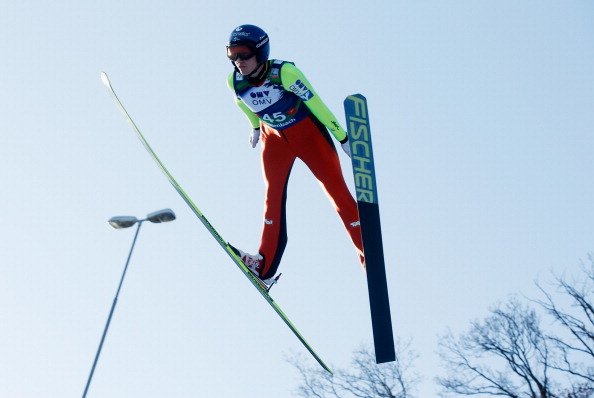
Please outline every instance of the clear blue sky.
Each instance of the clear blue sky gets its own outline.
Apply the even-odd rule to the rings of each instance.
[[[413,339],[413,347],[420,355],[416,369],[424,377],[419,396],[435,396],[433,378],[441,373],[435,352],[437,336],[449,327],[460,332],[492,304],[514,292],[535,293],[533,281],[556,272],[571,272],[594,248],[594,45],[594,5],[587,1],[305,1],[288,9],[277,1],[208,3],[173,0],[162,4],[153,2],[5,1],[0,8],[0,160],[2,224],[0,243],[0,396],[25,398],[81,396],[133,237],[133,230],[113,231],[104,222],[113,215],[143,215],[169,206],[179,215],[175,223],[143,226],[88,397],[285,397],[298,386],[298,374],[284,357],[306,352],[242,276],[154,165],[100,83],[100,71],[106,71],[123,102],[167,167],[225,239],[250,252],[258,247],[262,210],[263,189],[258,149],[248,147],[249,126],[224,83],[231,66],[223,51],[230,31],[243,22],[259,25],[270,33],[272,57],[295,61],[331,109],[342,119],[342,101],[346,95],[362,92],[369,100],[395,335]],[[272,295],[325,360],[336,367],[347,366],[354,348],[372,341],[366,287],[354,250],[336,215],[308,170],[298,163],[290,180],[288,208],[289,244],[281,268],[284,275]],[[352,188],[347,157],[340,157]]]

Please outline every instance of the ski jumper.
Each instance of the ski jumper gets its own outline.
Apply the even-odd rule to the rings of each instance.
[[[358,252],[362,264],[364,264],[363,251],[357,205],[345,182],[335,147],[328,131],[332,133],[337,140],[344,142],[347,138],[347,134],[331,112],[321,100],[303,74],[293,63],[279,60],[269,60],[267,64],[268,71],[262,84],[255,86],[251,84],[237,70],[228,77],[228,85],[235,94],[237,104],[247,116],[253,128],[261,128],[262,166],[266,189],[265,199],[264,220],[259,251],[264,260],[260,276],[263,279],[274,277],[287,243],[286,212],[287,186],[290,173],[296,158],[300,158],[309,168],[321,185],[330,201],[334,206]]]

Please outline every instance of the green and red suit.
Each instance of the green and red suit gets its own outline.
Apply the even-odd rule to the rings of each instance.
[[[279,60],[269,60],[266,65],[267,71],[264,79],[256,86],[237,71],[233,72],[228,79],[228,85],[235,94],[237,103],[248,118],[253,128],[261,128],[262,158],[263,173],[266,185],[264,221],[259,252],[265,259],[260,275],[262,279],[273,277],[277,270],[287,242],[286,217],[286,198],[289,175],[296,158],[300,158],[309,168],[317,179],[342,220],[363,264],[363,252],[358,214],[356,202],[348,189],[343,176],[338,156],[328,129],[338,141],[346,141],[347,135],[332,113],[322,101],[301,71],[292,63]]]

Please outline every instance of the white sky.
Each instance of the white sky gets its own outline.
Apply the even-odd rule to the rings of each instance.
[[[223,51],[230,31],[239,24],[250,23],[263,27],[271,35],[271,56],[296,62],[331,109],[343,120],[342,100],[360,91],[369,101],[395,336],[413,339],[413,347],[421,356],[415,365],[424,378],[419,396],[436,396],[433,378],[441,373],[435,352],[438,333],[466,330],[470,320],[486,315],[489,306],[513,293],[535,294],[534,279],[549,277],[551,271],[572,273],[593,248],[594,230],[594,110],[594,5],[587,1],[304,1],[290,8],[277,1],[245,2],[210,2],[207,7],[191,1],[148,2],[4,1],[0,7],[0,208],[4,209],[0,243],[0,397],[81,397],[133,236],[133,230],[113,231],[104,222],[113,215],[144,215],[170,206],[179,219],[166,225],[143,225],[88,397],[289,397],[298,385],[297,371],[284,360],[293,353],[307,353],[226,256],[152,162],[102,86],[99,72],[107,72],[123,103],[169,170],[223,237],[247,251],[257,250],[261,225],[263,190],[258,149],[252,151],[247,142],[250,127],[224,84],[231,67]],[[366,283],[349,239],[312,175],[299,163],[291,175],[288,205],[289,244],[280,269],[284,275],[272,295],[325,361],[337,368],[347,366],[354,348],[372,341]],[[347,180],[352,185],[348,159],[341,154]]]

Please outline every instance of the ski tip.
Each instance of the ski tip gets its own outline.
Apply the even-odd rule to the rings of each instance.
[[[104,85],[109,86],[110,86],[109,78],[105,72],[101,72],[100,77],[101,75],[101,79]]]
[[[354,94],[347,96],[344,102],[360,100],[366,101],[366,97],[359,93],[355,94]]]

